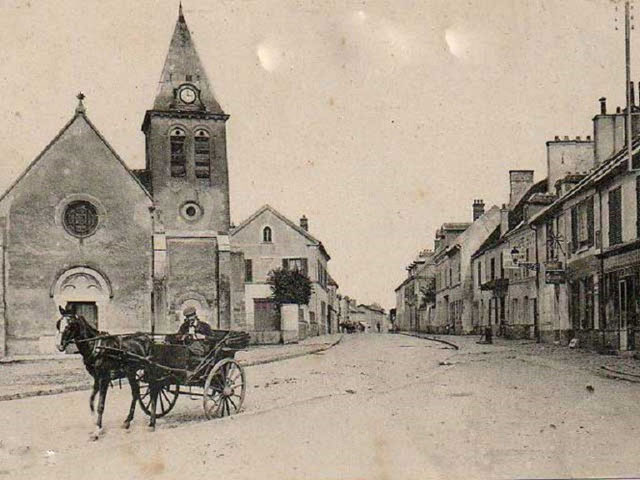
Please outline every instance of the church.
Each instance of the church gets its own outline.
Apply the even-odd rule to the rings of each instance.
[[[86,115],[82,93],[73,117],[0,198],[0,356],[54,352],[54,334],[59,305],[73,308],[101,330],[116,333],[139,331],[170,333],[177,331],[185,307],[194,305],[200,318],[216,329],[244,329],[244,263],[242,253],[232,251],[229,240],[230,218],[229,183],[226,147],[226,122],[229,118],[215,98],[180,9],[152,109],[146,112],[141,128],[146,140],[146,164],[143,170],[130,170]]]

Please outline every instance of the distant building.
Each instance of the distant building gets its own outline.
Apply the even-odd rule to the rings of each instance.
[[[368,330],[373,333],[385,333],[389,331],[389,321],[384,309],[376,303],[369,305],[361,304],[357,307],[364,313],[364,322],[366,323]]]
[[[434,261],[436,266],[435,295],[436,299],[435,316],[433,323],[430,327],[431,331],[463,334],[472,333],[473,279],[471,269],[471,256],[486,240],[500,223],[501,216],[499,207],[494,206],[479,217],[460,234],[441,246],[436,252]]]

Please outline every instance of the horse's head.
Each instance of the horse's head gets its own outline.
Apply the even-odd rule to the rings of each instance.
[[[59,351],[64,351],[68,345],[74,341],[81,332],[81,322],[80,320],[73,311],[59,307],[59,309],[61,316],[56,323],[56,346]]]

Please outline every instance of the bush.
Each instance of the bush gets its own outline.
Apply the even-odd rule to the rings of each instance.
[[[303,273],[297,270],[288,270],[280,268],[270,272],[267,281],[271,286],[272,293],[271,298],[278,307],[284,304],[297,304],[299,305],[308,304],[312,291],[312,287],[310,279]]]

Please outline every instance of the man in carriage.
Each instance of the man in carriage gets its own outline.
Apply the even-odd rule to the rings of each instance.
[[[212,330],[208,323],[202,321],[198,318],[195,307],[189,306],[184,309],[183,314],[185,318],[177,333],[180,335],[190,335],[195,339],[201,339],[212,335]]]
[[[199,357],[203,356],[208,352],[207,338],[212,336],[213,332],[209,324],[200,320],[197,315],[196,309],[192,306],[188,306],[183,310],[184,320],[176,335],[178,338],[189,342],[189,349],[192,354]]]

